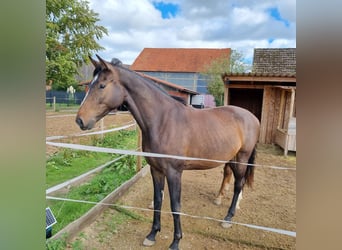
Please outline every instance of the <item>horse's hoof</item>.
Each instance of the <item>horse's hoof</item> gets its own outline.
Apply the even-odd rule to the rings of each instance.
[[[178,246],[173,248],[171,247],[169,247],[168,250],[179,250]]]
[[[154,245],[155,243],[155,241],[152,241],[146,238],[145,239],[143,243],[144,246],[148,246],[149,247]]]
[[[222,222],[221,225],[223,228],[228,228],[232,227],[232,223],[228,222]]]
[[[222,201],[222,199],[220,198],[215,198],[217,199],[213,199],[215,200],[213,201],[215,205],[221,205]]]

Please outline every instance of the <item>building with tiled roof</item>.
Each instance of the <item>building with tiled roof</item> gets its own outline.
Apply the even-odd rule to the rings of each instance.
[[[161,88],[174,98],[180,100],[185,104],[190,105],[191,97],[199,94],[198,92],[187,89],[182,86],[172,83],[141,73],[138,72],[140,75],[151,80]]]
[[[180,85],[188,89],[202,93],[207,93],[207,83],[204,77],[200,73],[205,71],[206,67],[214,60],[225,57],[229,60],[231,51],[229,48],[221,49],[193,48],[144,48],[133,63],[130,68],[135,71],[170,82]]]
[[[228,60],[230,56],[230,49],[216,49],[194,48],[144,48],[131,66],[131,69],[137,71],[167,72],[186,72],[197,73],[205,71],[205,66],[209,64],[214,60],[226,55]]]

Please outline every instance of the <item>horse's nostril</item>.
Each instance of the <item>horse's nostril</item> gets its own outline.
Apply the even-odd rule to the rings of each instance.
[[[84,126],[82,119],[79,117],[76,118],[76,122],[80,127],[81,128],[85,127]]]

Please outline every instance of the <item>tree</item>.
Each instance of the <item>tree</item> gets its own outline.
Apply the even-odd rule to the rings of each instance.
[[[84,61],[88,61],[88,55],[105,48],[102,48],[96,41],[103,37],[103,35],[108,33],[106,28],[96,24],[100,19],[97,17],[100,16],[88,7],[88,2],[83,0],[46,0],[46,74],[47,84],[51,84],[53,89],[65,90],[71,85],[77,88],[77,85],[75,77],[78,73],[78,69]]]
[[[220,76],[224,73],[238,73],[247,72],[250,68],[250,66],[243,63],[243,54],[233,49],[229,59],[225,57],[218,58],[211,63],[202,74],[206,76],[208,83],[207,88],[209,93],[214,96],[215,100],[217,106],[223,106],[224,84],[222,80]]]

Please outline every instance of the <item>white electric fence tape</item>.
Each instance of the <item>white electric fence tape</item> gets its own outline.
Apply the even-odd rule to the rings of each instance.
[[[137,156],[142,156],[160,158],[166,158],[184,160],[202,161],[222,163],[223,164],[228,162],[229,161],[223,160],[208,159],[202,158],[190,157],[174,155],[145,152],[144,152],[128,150],[114,149],[110,148],[90,146],[77,144],[63,143],[47,141],[45,143],[52,146],[68,148],[77,150],[81,150],[99,152],[117,154],[125,154]],[[256,164],[241,163],[232,161],[229,162],[235,163],[247,165],[252,165],[262,167],[266,167],[275,169],[292,170],[296,170],[296,168],[292,167],[267,166],[266,165]]]
[[[86,136],[90,135],[103,134],[107,133],[121,130],[126,129],[133,126],[137,126],[136,125],[135,121],[134,123],[130,123],[121,127],[119,127],[111,129],[99,131],[91,132],[87,133],[75,134],[67,136],[51,136],[46,138],[47,141],[53,140],[62,139],[70,137],[75,137]]]
[[[114,204],[98,202],[79,200],[66,198],[62,198],[50,196],[46,196],[47,199],[54,200],[65,201],[82,203],[98,205],[96,204],[111,206],[128,209],[133,209],[143,211],[155,211],[166,214],[177,214],[183,216],[199,219],[203,219],[215,221],[220,222],[227,222],[228,221],[216,219],[211,217],[203,216],[199,216],[178,212],[173,212],[158,210],[154,210],[150,209],[131,206]],[[247,227],[255,229],[267,231],[276,233],[293,237],[296,237],[296,232],[286,230],[260,226],[249,224],[230,221],[229,223]]]

